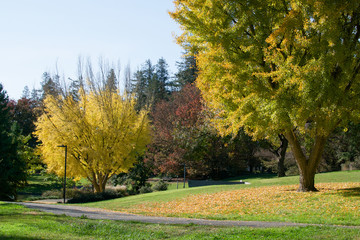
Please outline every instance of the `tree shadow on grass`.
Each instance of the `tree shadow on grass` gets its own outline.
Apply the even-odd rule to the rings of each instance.
[[[45,191],[57,189],[61,189],[61,186],[59,186],[56,184],[30,184],[25,187],[19,190],[18,193],[20,195],[40,195]]]
[[[266,179],[271,179],[278,178],[276,174],[268,173],[262,173],[254,174],[246,173],[239,176],[223,179],[223,181],[227,181],[242,180],[255,179],[259,178]]]
[[[27,237],[12,236],[3,236],[1,233],[0,235],[0,239],[5,240],[31,240],[33,239],[36,240],[40,238],[31,237],[25,236]]]
[[[360,187],[356,187],[352,188],[348,188],[342,189],[337,190],[337,194],[340,194],[344,196],[345,197],[360,197]]]

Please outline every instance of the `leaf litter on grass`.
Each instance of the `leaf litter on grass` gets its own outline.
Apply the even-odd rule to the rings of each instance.
[[[360,225],[360,214],[359,210],[360,206],[360,183],[319,183],[316,186],[320,192],[297,192],[298,185],[276,186],[244,189],[206,194],[191,195],[187,197],[166,202],[145,202],[120,211],[131,213],[158,216],[197,217],[212,219],[243,220],[280,221],[285,221],[309,223],[354,225]]]

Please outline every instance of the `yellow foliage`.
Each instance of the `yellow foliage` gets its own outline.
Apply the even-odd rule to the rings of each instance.
[[[45,162],[48,166],[48,170],[62,176],[64,169],[64,151],[56,146],[61,145],[67,145],[68,153],[68,162],[67,175],[74,177],[86,177],[93,183],[97,191],[103,191],[105,186],[106,182],[112,175],[127,171],[133,164],[136,161],[137,155],[143,151],[150,140],[150,134],[149,121],[147,117],[147,111],[143,110],[138,113],[134,110],[135,100],[127,95],[122,96],[119,94],[103,90],[103,91],[86,93],[80,91],[81,96],[78,102],[71,97],[58,97],[48,96],[45,100],[45,107],[43,115],[39,118],[36,126],[37,128],[35,134],[41,142],[39,149]]]
[[[300,168],[300,173],[314,175],[328,136],[337,127],[345,127],[350,121],[358,123],[360,112],[360,99],[357,95],[360,91],[360,43],[359,25],[360,1],[292,0],[238,1],[222,0],[175,0],[175,9],[171,16],[181,25],[184,32],[180,40],[183,45],[196,50],[198,73],[197,84],[207,104],[216,114],[215,125],[222,134],[235,133],[242,127],[255,138],[273,138],[279,134],[285,135],[288,140]],[[304,134],[315,140],[308,152],[304,153],[299,142]],[[305,185],[313,185],[312,181],[308,181]],[[308,186],[307,189],[314,189],[314,186]]]

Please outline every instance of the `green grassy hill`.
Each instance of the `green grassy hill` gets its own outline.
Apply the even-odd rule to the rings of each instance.
[[[273,175],[265,174],[261,174],[257,175],[246,175],[242,177],[229,179],[229,181],[238,181],[242,180],[250,183],[251,184],[231,185],[220,185],[191,188],[184,188],[174,189],[162,192],[156,192],[132,196],[106,201],[104,206],[104,202],[98,202],[83,204],[87,206],[100,207],[111,209],[111,206],[119,206],[126,207],[150,201],[156,202],[160,201],[164,202],[184,198],[190,195],[205,194],[216,193],[216,192],[237,190],[247,188],[257,188],[266,186],[283,185],[291,185],[298,184],[299,180],[299,176],[292,176],[279,178]],[[337,172],[321,173],[316,175],[315,181],[316,183],[349,182],[360,182],[360,171],[341,171]]]
[[[126,197],[107,201],[82,204],[83,206],[98,207],[118,211],[139,214],[158,216],[191,217],[213,219],[242,220],[283,221],[329,224],[360,225],[360,171],[345,171],[341,172],[323,173],[316,175],[316,185],[320,192],[302,193],[297,192],[298,176],[279,178],[269,175],[263,175],[242,177],[241,180],[249,182],[249,185],[221,185],[170,190]],[[241,179],[232,179],[229,181],[238,181]]]
[[[193,217],[220,219],[279,221],[314,223],[319,223],[331,225],[353,225],[360,226],[360,171],[335,172],[316,175],[316,184],[320,191],[315,193],[300,193],[296,192],[298,176],[281,178],[268,175],[262,175],[242,177],[241,180],[250,182],[250,185],[243,185],[211,186],[195,188],[183,188],[134,196],[94,203],[82,204],[84,206],[90,206],[148,215]],[[260,229],[243,227],[239,228],[187,225],[166,225],[100,220],[94,220],[83,218],[74,218],[63,215],[55,215],[41,212],[21,206],[0,202],[0,239],[125,239],[269,239],[359,239],[360,228],[345,228],[329,226],[318,226],[275,228]],[[38,192],[42,191],[42,184],[33,179],[31,183],[37,185],[33,188]],[[235,182],[241,179],[230,179]]]

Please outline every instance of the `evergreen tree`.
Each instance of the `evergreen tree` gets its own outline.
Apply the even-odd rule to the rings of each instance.
[[[188,53],[185,53],[183,58],[181,62],[177,62],[178,71],[175,75],[175,85],[177,88],[181,88],[187,84],[189,84],[194,83],[197,77],[198,73],[197,65],[196,64],[196,60],[194,56]]]
[[[57,75],[56,74],[53,78],[49,73],[45,72],[43,74],[43,81],[41,82],[42,90],[42,94],[41,99],[46,99],[44,98],[48,95],[54,96],[58,96],[61,92],[60,83],[59,79],[61,78]]]
[[[21,134],[25,136],[30,136],[29,144],[32,148],[36,146],[36,139],[32,134],[35,130],[35,124],[34,124],[37,118],[40,114],[38,109],[37,108],[37,103],[34,101],[30,99],[26,98],[22,98],[16,101],[13,100],[9,101],[8,105],[9,109],[9,115],[12,121],[16,123],[21,131]]]
[[[82,84],[82,80],[81,77],[78,81],[77,79],[75,80],[69,78],[70,82],[71,81],[69,86],[68,93],[75,101],[79,101],[80,97],[79,92],[79,90]]]
[[[164,58],[160,58],[157,63],[155,67],[156,79],[155,77],[156,83],[156,85],[154,90],[155,94],[155,99],[154,104],[155,104],[160,100],[167,99],[168,95],[168,91],[167,86],[169,85],[169,81],[170,77],[168,70],[168,65],[165,60]]]
[[[125,69],[124,76],[124,81],[125,92],[130,93],[132,92],[131,75],[131,71],[130,64],[128,63]]]
[[[148,83],[148,79],[145,78],[143,70],[137,70],[139,71],[135,72],[133,81],[136,82],[133,84],[132,91],[135,95],[137,99],[136,109],[139,110],[149,105],[149,101],[147,93]]]
[[[135,94],[138,102],[137,109],[140,109],[146,107],[153,106],[159,101],[167,98],[168,92],[169,80],[170,78],[168,70],[168,65],[164,59],[160,58],[154,67],[149,59],[143,64],[142,68],[135,73],[133,81],[135,82],[133,86],[133,91]]]
[[[23,186],[26,182],[26,165],[24,161],[19,157],[18,152],[19,143],[18,140],[18,131],[16,128],[16,124],[11,124],[8,105],[9,101],[6,91],[4,91],[3,87],[0,83],[0,200],[15,200],[17,196],[17,188]]]
[[[31,92],[30,99],[34,101],[35,102],[40,102],[41,98],[41,93],[42,91],[38,89],[33,88]]]
[[[30,91],[28,86],[25,86],[22,93],[22,98],[26,98],[29,99],[30,97]]]
[[[118,88],[117,85],[118,87],[118,82],[114,69],[110,69],[106,78],[106,82],[105,85],[107,89],[108,90],[112,92],[116,92]]]

